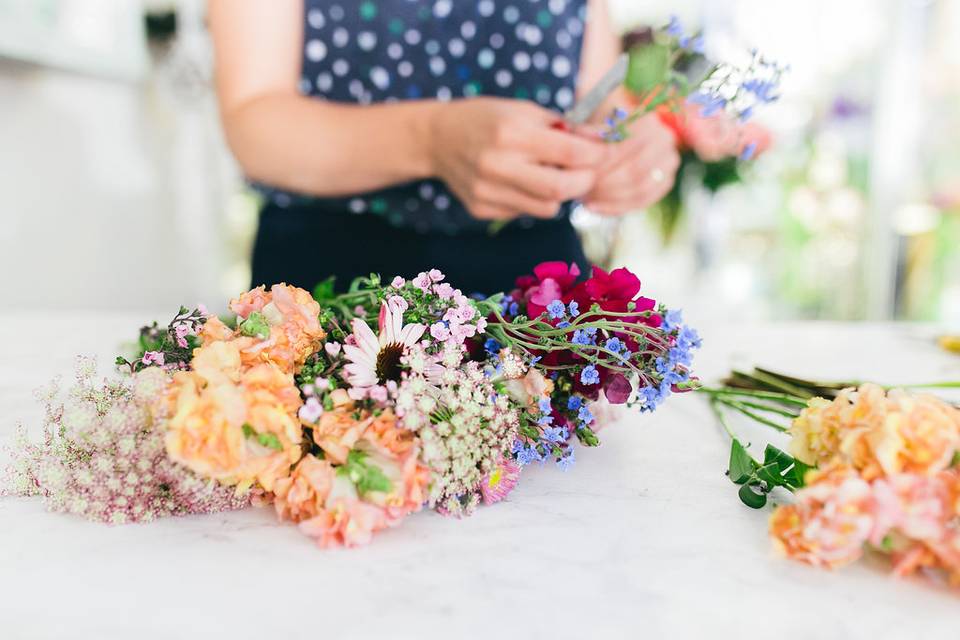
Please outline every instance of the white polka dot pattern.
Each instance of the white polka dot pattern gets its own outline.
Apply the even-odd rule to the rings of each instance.
[[[587,0],[304,0],[303,69],[299,89],[304,94],[333,101],[360,104],[429,98],[443,101],[479,95],[491,95],[530,100],[558,112],[572,107]],[[442,182],[430,180],[347,198],[313,200],[355,215],[380,215],[393,224],[421,230],[451,233],[466,229],[485,227],[484,223],[473,220]],[[261,187],[276,205],[286,207],[307,200],[303,197]]]

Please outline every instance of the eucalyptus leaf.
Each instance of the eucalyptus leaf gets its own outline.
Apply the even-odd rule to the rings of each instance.
[[[631,49],[628,71],[625,83],[628,89],[637,95],[643,95],[667,83],[670,75],[669,61],[670,53],[666,46],[658,44],[652,44]]]

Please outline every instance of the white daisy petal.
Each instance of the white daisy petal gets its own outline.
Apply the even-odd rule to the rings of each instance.
[[[400,334],[398,342],[408,347],[414,345],[423,335],[426,329],[426,326],[421,324],[410,324],[403,328]]]
[[[353,330],[353,334],[358,346],[367,354],[372,356],[375,359],[380,349],[380,344],[377,337],[366,323],[359,319],[354,319],[351,324]]]
[[[376,361],[376,355],[371,355],[358,347],[353,345],[344,345],[344,352],[346,356],[351,362],[363,365],[371,369],[375,367]]]

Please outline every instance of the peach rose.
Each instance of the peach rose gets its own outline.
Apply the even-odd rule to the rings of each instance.
[[[325,508],[314,517],[300,522],[299,529],[305,534],[314,539],[321,548],[340,546],[353,547],[369,543],[374,532],[388,527],[387,515],[382,508],[361,500],[353,483],[343,476],[335,475],[331,489],[325,502]]]
[[[298,523],[315,517],[324,511],[326,501],[334,482],[335,474],[333,466],[326,460],[319,459],[312,455],[306,455],[296,466],[290,476],[277,480],[274,490],[274,506],[279,518]]]
[[[174,374],[170,392],[177,408],[167,424],[166,445],[169,456],[201,475],[246,488],[255,481],[269,492],[277,480],[289,474],[291,465],[300,458],[302,433],[297,415],[301,402],[293,376],[280,370],[275,364],[266,363],[244,370],[241,366],[238,345],[234,341],[213,343],[196,349],[193,362],[194,370]]]
[[[887,412],[881,426],[868,435],[869,444],[885,474],[916,473],[926,475],[933,475],[947,468],[951,463],[960,443],[960,411],[935,397],[928,395],[910,395],[901,390],[892,390],[887,396]]]
[[[421,509],[426,500],[430,476],[429,469],[420,464],[417,442],[410,432],[398,428],[396,418],[390,411],[374,416],[368,414],[356,416],[352,403],[324,413],[314,430],[314,439],[324,451],[325,459],[321,461],[310,455],[300,463],[289,478],[278,480],[276,484],[276,508],[279,516],[299,523],[300,530],[314,538],[321,547],[341,545],[352,546],[368,542],[375,531],[397,525],[406,516]],[[369,482],[374,477],[378,483]]]
[[[317,351],[325,334],[319,324],[320,306],[306,290],[277,283],[267,294],[263,286],[243,294],[237,299],[231,302],[230,307],[238,315],[241,322],[254,312],[261,313],[270,328],[270,335],[265,339],[248,336],[237,335],[235,339],[240,343],[240,348],[245,364],[251,365],[257,362],[269,360],[277,364],[287,371],[293,371],[302,365],[308,356]]]
[[[808,485],[796,494],[797,504],[780,506],[773,513],[770,520],[770,533],[778,550],[788,557],[818,566],[837,567],[857,560],[862,554],[863,546],[870,538],[875,526],[873,495],[870,486],[850,466],[836,465],[823,471],[816,471],[808,473]]]
[[[805,463],[813,465],[825,464],[836,458],[854,466],[867,481],[886,475],[900,473],[936,474],[948,467],[960,445],[960,411],[933,396],[908,394],[898,390],[888,392],[876,385],[866,384],[857,389],[844,390],[832,402],[819,398],[812,399],[791,426],[790,452]]]

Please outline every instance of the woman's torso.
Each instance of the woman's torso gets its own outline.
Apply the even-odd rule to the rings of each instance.
[[[300,91],[307,96],[343,103],[365,104],[429,98],[444,100],[480,95],[528,99],[561,113],[572,105],[584,31],[585,0],[333,0],[304,0],[304,41]],[[451,234],[482,230],[487,224],[474,219],[439,180],[424,180],[345,198],[313,198],[261,187],[273,204],[282,208],[308,204],[334,214],[379,216],[392,226],[410,228],[419,232]]]

